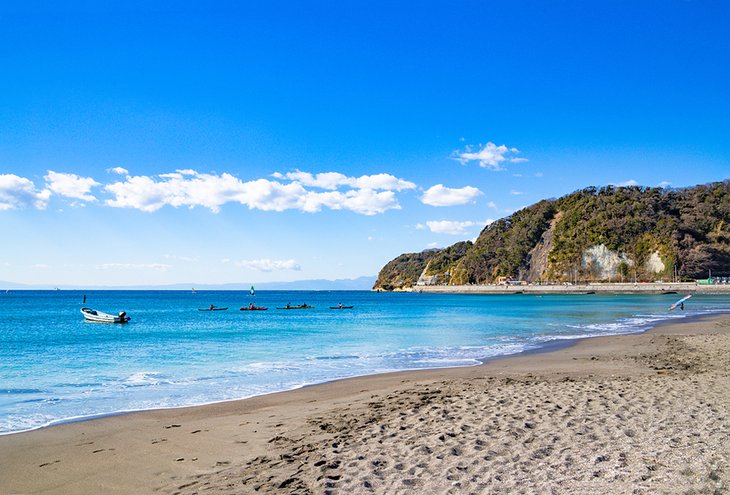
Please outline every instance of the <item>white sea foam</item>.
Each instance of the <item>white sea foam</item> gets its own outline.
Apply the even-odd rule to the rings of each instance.
[[[254,373],[258,374],[269,373],[283,373],[297,371],[301,368],[301,365],[278,361],[280,362],[255,362],[246,364],[242,366],[231,369],[232,372],[237,373]]]
[[[124,382],[129,385],[155,385],[160,383],[164,380],[161,379],[162,374],[158,372],[141,371],[132,374],[125,379]]]
[[[28,414],[18,415],[12,414],[4,417],[0,418],[0,435],[8,434],[15,432],[26,431],[43,427],[51,424],[58,419],[50,415],[42,414]]]
[[[543,342],[554,340],[573,340],[583,338],[612,335],[617,335],[642,332],[662,322],[686,318],[689,314],[673,314],[654,314],[636,315],[631,317],[623,318],[613,322],[608,322],[585,324],[563,324],[555,323],[550,326],[557,329],[561,328],[575,330],[577,332],[561,331],[553,332],[536,336],[536,340]]]

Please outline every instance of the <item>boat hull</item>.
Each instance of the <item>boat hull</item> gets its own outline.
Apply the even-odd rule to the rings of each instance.
[[[89,308],[82,308],[81,312],[87,321],[102,323],[128,323],[130,319],[126,314],[116,315],[109,314]]]

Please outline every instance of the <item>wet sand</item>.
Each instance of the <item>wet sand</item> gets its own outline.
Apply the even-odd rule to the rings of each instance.
[[[689,322],[664,325],[644,334],[586,339],[566,348],[495,360],[478,367],[406,372],[344,380],[245,400],[184,409],[150,411],[66,424],[0,438],[0,493],[96,494],[101,493],[314,493],[318,494],[467,493],[518,493],[711,494],[730,493],[730,314]]]

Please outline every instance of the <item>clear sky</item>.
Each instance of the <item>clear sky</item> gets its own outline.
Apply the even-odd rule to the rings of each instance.
[[[475,238],[486,223],[546,197],[556,197],[590,185],[623,184],[680,187],[730,178],[730,3],[722,1],[565,1],[381,2],[377,1],[153,2],[0,2],[0,280],[49,285],[210,283],[349,278],[374,274],[396,255]]]

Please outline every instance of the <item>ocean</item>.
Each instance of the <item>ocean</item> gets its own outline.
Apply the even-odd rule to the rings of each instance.
[[[445,295],[406,293],[374,293],[366,291],[259,291],[252,298],[244,287],[239,291],[11,291],[0,293],[0,433],[18,432],[67,421],[131,411],[197,405],[248,397],[348,377],[403,370],[474,365],[493,357],[537,349],[557,340],[641,332],[663,321],[716,312],[730,312],[729,296],[693,296],[681,311],[668,312],[667,307],[682,295]],[[86,322],[79,310],[84,306],[115,314],[123,309],[132,319],[125,325]],[[314,305],[313,309],[284,311],[275,309],[289,303]],[[238,311],[253,301],[268,311]],[[197,310],[212,305],[230,308],[226,311],[204,312]],[[355,306],[348,310],[329,310],[338,303]]]

